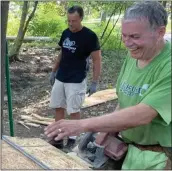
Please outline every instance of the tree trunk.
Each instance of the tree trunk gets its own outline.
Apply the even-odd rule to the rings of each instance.
[[[106,22],[106,15],[107,15],[106,11],[102,11],[101,14],[101,23],[104,22]]]
[[[21,46],[23,42],[24,37],[28,27],[29,23],[33,17],[37,7],[38,1],[35,1],[34,7],[32,12],[28,18],[27,22],[26,20],[27,16],[29,7],[28,2],[29,1],[24,1],[23,7],[22,10],[22,14],[20,22],[20,25],[17,37],[11,50],[10,51],[10,56],[9,54],[10,60],[11,61],[21,61],[18,57]]]
[[[23,32],[26,19],[28,11],[28,1],[24,1],[24,3],[22,9],[22,14],[21,18],[20,23],[18,34],[16,40],[15,40],[11,50],[10,51],[10,56],[9,54],[10,60],[10,61],[13,60],[11,61],[15,61],[19,60],[18,56],[19,52],[22,42],[24,36],[24,32]]]
[[[4,96],[5,74],[5,65],[6,49],[6,33],[7,25],[8,15],[9,5],[9,1],[5,1],[7,2],[1,2],[1,130],[2,134],[1,135],[3,134],[3,112],[4,100]]]

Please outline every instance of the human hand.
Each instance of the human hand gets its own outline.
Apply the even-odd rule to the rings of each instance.
[[[97,82],[92,82],[92,83],[87,91],[87,94],[90,94],[87,96],[90,96],[97,91]]]
[[[51,72],[50,75],[50,83],[52,87],[55,81],[56,73],[57,72]]]
[[[84,128],[81,126],[83,125],[81,120],[60,120],[58,121],[53,123],[47,126],[44,130],[45,131],[44,133],[47,137],[52,138],[56,137],[54,138],[56,139],[53,139],[57,141],[62,139],[67,136],[73,136],[78,135],[83,132],[84,132]]]

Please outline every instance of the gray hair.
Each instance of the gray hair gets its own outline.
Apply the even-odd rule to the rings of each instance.
[[[168,16],[166,11],[162,5],[159,2],[155,1],[145,1],[143,2],[138,2],[136,3],[132,6],[128,8],[125,14],[123,19],[125,20],[132,19],[147,19],[150,25],[150,28],[155,29],[161,26],[166,26],[168,22]]]

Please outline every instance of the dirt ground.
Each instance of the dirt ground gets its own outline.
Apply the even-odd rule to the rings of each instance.
[[[43,132],[44,126],[40,126],[39,128],[29,127],[29,129],[25,128],[23,125],[16,123],[21,120],[19,116],[23,114],[25,115],[34,113],[38,114],[42,116],[53,117],[54,115],[54,111],[48,107],[51,88],[49,81],[49,75],[51,71],[51,68],[53,64],[55,54],[55,50],[52,48],[25,48],[21,50],[20,58],[25,62],[14,62],[10,64],[10,74],[11,78],[12,98],[13,112],[14,126],[14,130],[15,136],[24,137],[36,137],[45,138]],[[119,71],[120,67],[118,63],[115,63],[116,67],[116,72],[112,70],[113,74],[108,73],[108,67],[106,63],[109,62],[105,57],[105,62],[103,59],[103,72],[98,89],[99,90],[109,88],[113,86],[116,80],[116,76]],[[99,105],[84,109],[82,109],[82,118],[85,118],[93,116],[102,115],[108,112],[114,111],[117,101],[112,101],[104,104]],[[4,97],[5,103],[3,122],[3,135],[9,135],[9,124],[8,115],[7,96]],[[88,77],[88,86],[91,79],[92,72],[91,74],[91,70]],[[103,55],[106,57],[106,54]]]

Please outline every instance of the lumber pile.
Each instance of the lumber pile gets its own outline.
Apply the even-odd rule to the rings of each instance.
[[[8,139],[22,148],[26,152],[31,155],[38,160],[51,169],[90,169],[89,166],[80,161],[76,160],[65,153],[47,143],[47,142],[41,139],[37,138],[24,138],[12,137],[8,137]],[[4,170],[26,170],[28,169],[33,170],[40,169],[38,170],[43,170],[37,163],[33,161],[17,150],[3,140],[2,142],[1,140],[2,149],[1,158],[2,162],[1,169]]]
[[[35,127],[40,127],[40,125],[46,125],[46,126],[52,123],[53,121],[54,123],[54,119],[53,118],[43,117],[39,115],[35,114],[30,114],[32,115],[21,115],[20,118],[21,116],[21,121],[18,121],[18,123],[24,126],[29,129],[30,128],[26,126],[30,126]]]

